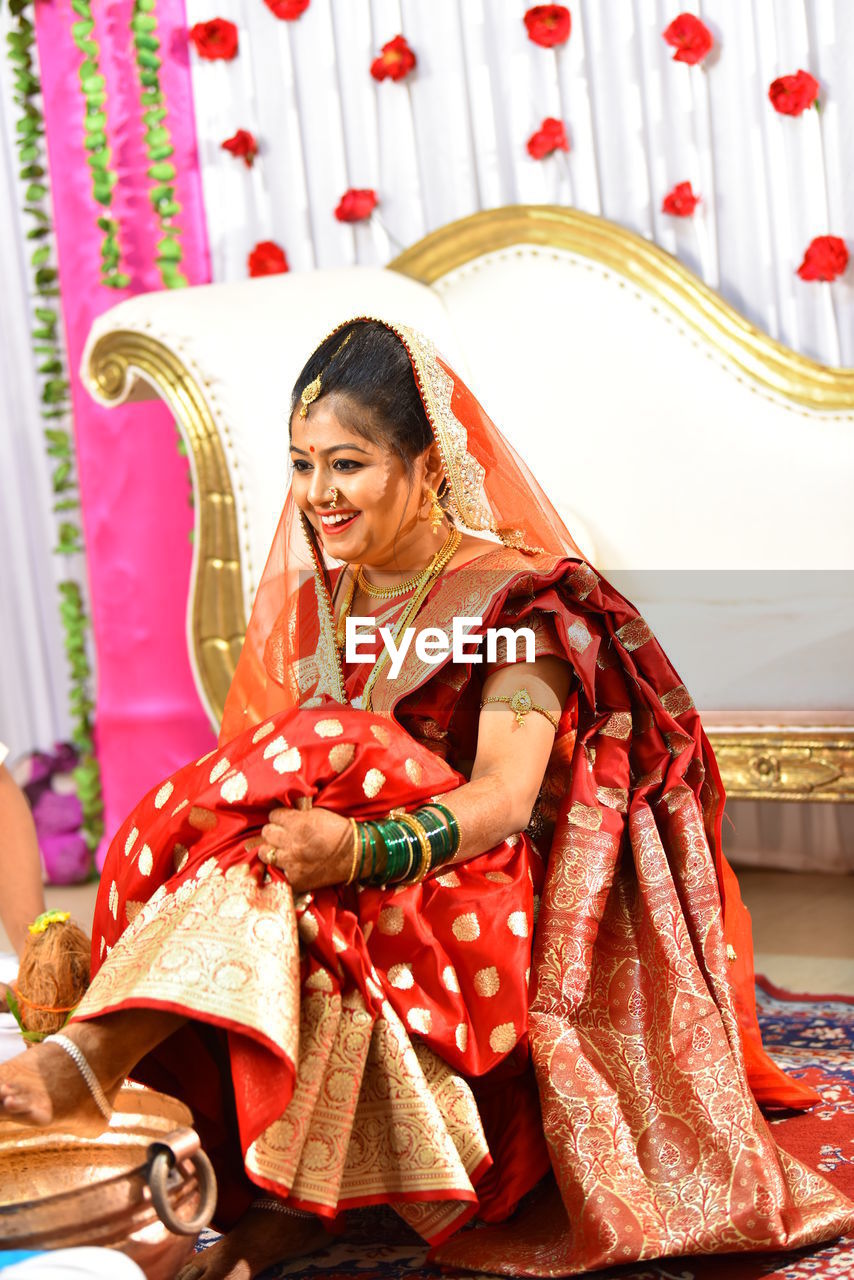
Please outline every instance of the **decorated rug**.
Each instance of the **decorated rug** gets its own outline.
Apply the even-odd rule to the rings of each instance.
[[[757,1002],[764,1044],[781,1067],[818,1090],[823,1101],[808,1114],[783,1113],[769,1117],[776,1142],[854,1199],[854,997],[823,995],[800,996],[786,993],[760,976],[757,980]],[[323,1280],[437,1280],[443,1274],[425,1264],[426,1247],[391,1213],[369,1211],[356,1216],[349,1233],[328,1250],[277,1267],[265,1273],[264,1280],[300,1277]],[[595,1273],[599,1280],[850,1280],[854,1277],[854,1237],[825,1246],[787,1253],[673,1259]],[[204,1232],[199,1247],[205,1248],[218,1238],[213,1232]]]

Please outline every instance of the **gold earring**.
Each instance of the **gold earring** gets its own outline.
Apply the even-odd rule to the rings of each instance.
[[[332,495],[332,499],[330,505],[331,509],[335,509],[337,505],[339,496],[339,490],[333,486],[330,491]]]
[[[432,533],[437,534],[444,520],[444,512],[439,502],[437,492],[428,486],[427,493],[431,503],[431,508],[429,517]]]

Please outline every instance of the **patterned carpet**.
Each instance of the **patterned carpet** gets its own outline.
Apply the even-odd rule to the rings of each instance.
[[[783,1115],[771,1122],[777,1142],[854,1198],[854,997],[792,996],[759,977],[757,991],[760,1019],[765,1045],[783,1068],[820,1091],[822,1103],[807,1115]],[[321,1280],[426,1280],[441,1274],[424,1265],[425,1249],[415,1237],[409,1238],[396,1217],[379,1214],[362,1214],[351,1238],[305,1260],[284,1264],[266,1273],[266,1280],[300,1276]],[[678,1259],[597,1273],[598,1280],[737,1280],[850,1280],[854,1273],[854,1238],[817,1249],[769,1255],[725,1255],[704,1259]],[[216,1236],[208,1231],[200,1242],[202,1248],[213,1242]],[[383,1238],[383,1246],[370,1242]]]

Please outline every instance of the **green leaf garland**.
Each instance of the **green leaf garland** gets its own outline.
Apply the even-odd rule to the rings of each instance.
[[[176,172],[173,161],[174,151],[160,79],[160,40],[157,33],[156,0],[135,0],[130,24],[139,79],[143,122],[146,130],[144,138],[148,161],[148,175],[153,184],[149,194],[153,210],[159,224],[156,258],[159,273],[166,288],[184,287],[189,283],[179,265],[183,258],[183,250],[177,237],[181,231],[174,221],[181,208],[176,199],[174,183]]]
[[[78,69],[80,86],[86,105],[83,123],[85,132],[84,147],[90,172],[92,197],[107,211],[112,205],[113,189],[118,181],[118,175],[111,165],[112,156],[106,133],[106,81],[100,69],[100,48],[93,36],[95,25],[91,0],[72,0],[72,10],[80,19],[71,23],[71,36],[83,57]],[[130,277],[121,267],[121,254],[118,222],[107,212],[97,218],[97,225],[102,234],[101,247],[100,280],[103,285],[116,289],[125,288],[130,284]]]
[[[41,381],[41,398],[47,453],[53,462],[52,485],[55,500],[53,509],[60,517],[57,525],[58,553],[75,556],[83,551],[74,450],[70,432],[62,423],[67,420],[69,409],[69,383],[58,306],[50,300],[58,296],[47,173],[47,160],[40,98],[41,88],[34,56],[35,30],[27,14],[34,0],[9,0],[9,8],[18,25],[7,34],[7,55],[14,68],[14,102],[20,114],[16,126],[20,179],[26,185],[24,211],[36,225],[27,231],[27,238],[37,243],[30,257],[34,303],[31,329],[37,371]],[[60,613],[70,677],[69,703],[72,719],[72,740],[81,760],[74,774],[83,813],[83,833],[89,847],[94,850],[104,831],[100,773],[92,735],[92,675],[86,647],[87,623],[80,583],[69,578],[59,583]]]

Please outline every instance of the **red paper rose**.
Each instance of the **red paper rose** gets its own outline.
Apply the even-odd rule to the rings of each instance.
[[[234,23],[226,19],[216,18],[209,21],[195,24],[190,31],[190,38],[199,56],[208,60],[232,60],[238,52],[238,30]]]
[[[291,21],[298,19],[309,6],[311,0],[264,0],[265,4],[275,17],[282,20]]]
[[[373,189],[349,189],[342,197],[335,211],[335,218],[342,222],[357,222],[369,218],[378,201],[376,193]]]
[[[675,185],[672,189],[664,198],[662,204],[662,212],[679,217],[687,217],[692,215],[701,198],[692,191],[690,182],[682,182]]]
[[[536,44],[548,48],[565,43],[570,36],[571,24],[570,10],[565,6],[558,4],[546,4],[533,6],[524,14],[524,21],[529,39]]]
[[[284,273],[289,270],[286,254],[278,244],[272,241],[265,241],[257,243],[248,257],[249,276],[256,277]]]
[[[242,158],[247,167],[252,167],[254,159],[258,152],[258,144],[253,134],[249,131],[239,128],[234,135],[221,144],[221,148],[227,151],[234,157]]]
[[[531,135],[526,144],[529,155],[533,158],[539,160],[551,154],[556,150],[570,151],[569,145],[564,124],[560,119],[550,117],[544,119],[539,129]]]
[[[713,47],[713,38],[711,33],[701,20],[689,13],[683,13],[676,17],[662,34],[667,43],[676,49],[672,60],[694,65],[702,61]]]
[[[382,46],[380,55],[371,63],[370,74],[376,81],[381,81],[388,77],[394,81],[402,80],[415,68],[417,61],[415,54],[410,47],[404,35],[399,35]]]
[[[836,236],[827,235],[815,237],[810,243],[805,252],[803,260],[797,270],[798,277],[806,281],[831,281],[837,278],[846,270],[849,260],[849,253],[844,240]]]
[[[819,92],[819,83],[809,72],[799,70],[796,74],[783,76],[773,81],[769,87],[768,96],[775,110],[783,115],[799,116],[808,108],[816,104]]]

